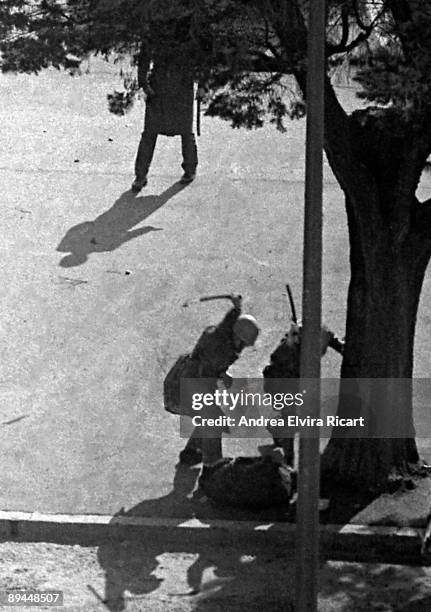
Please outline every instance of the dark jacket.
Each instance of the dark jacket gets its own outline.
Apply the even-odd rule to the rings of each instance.
[[[140,55],[138,69],[138,83],[147,93],[145,117],[145,130],[154,133],[170,136],[186,134],[193,132],[194,98],[194,84],[193,75],[186,65],[181,62],[181,58],[166,60],[166,58],[153,57],[143,48]],[[148,84],[151,89],[153,93],[149,93]],[[152,59],[153,63],[150,69]]]
[[[235,347],[233,328],[238,318],[241,313],[240,309],[232,308],[225,316],[223,320],[216,326],[207,327],[199,339],[192,353],[191,358],[199,361],[201,365],[201,377],[211,377],[218,378],[225,374],[227,370],[239,357],[241,350]]]
[[[191,416],[196,414],[192,409],[189,399],[181,400],[187,398],[187,394],[181,395],[181,379],[207,378],[205,390],[210,393],[214,392],[217,387],[217,381],[239,357],[240,350],[235,347],[233,328],[241,312],[239,308],[234,308],[229,311],[221,322],[216,326],[207,327],[202,334],[191,354],[181,355],[168,373],[164,381],[164,399],[165,409],[170,413]],[[224,415],[218,407],[213,407],[212,412],[207,408],[200,414],[206,414],[211,412],[212,416]]]

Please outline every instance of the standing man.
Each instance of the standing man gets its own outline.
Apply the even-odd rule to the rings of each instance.
[[[263,369],[264,383],[264,391],[271,394],[288,392],[294,395],[299,391],[300,373],[300,359],[302,326],[291,320],[288,331],[270,357],[270,364]],[[275,446],[283,449],[286,462],[290,466],[294,467],[294,440],[295,430],[285,425],[281,428],[267,428],[273,438]],[[329,346],[342,355],[344,344],[327,327],[323,326],[321,332],[321,355],[323,358]],[[286,421],[289,417],[297,414],[295,406],[290,408],[284,407],[278,414]]]
[[[146,105],[144,129],[141,138],[135,163],[135,179],[132,185],[132,191],[138,193],[147,183],[147,176],[152,159],[158,135],[172,136],[181,135],[182,153],[183,160],[182,165],[184,172],[180,183],[187,184],[194,180],[198,162],[196,140],[193,132],[194,88],[193,73],[181,54],[163,53],[152,55],[146,43],[142,43],[138,64],[138,86],[144,90],[146,97]]]
[[[255,319],[250,315],[242,314],[242,300],[240,296],[230,296],[233,306],[218,325],[207,327],[200,337],[192,352],[180,357],[166,376],[164,383],[164,397],[165,409],[169,412],[191,417],[196,415],[190,406],[181,404],[180,389],[181,379],[207,379],[204,384],[207,392],[212,394],[216,391],[218,380],[222,380],[226,387],[230,386],[232,380],[227,370],[239,357],[243,350],[254,345],[259,333],[259,328]],[[212,464],[222,458],[222,434],[225,428],[206,426],[195,428],[185,447],[180,454],[180,462],[184,465],[195,465],[202,461],[207,465]],[[214,405],[201,410],[200,414],[205,418],[216,418],[224,415],[220,407]]]

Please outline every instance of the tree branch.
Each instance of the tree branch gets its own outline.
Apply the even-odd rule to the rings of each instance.
[[[64,12],[63,8],[58,4],[52,5],[46,0],[42,0],[41,9],[51,16],[57,17],[60,16],[64,18],[67,22],[73,25],[82,25],[82,23],[77,21],[71,17],[71,15]]]
[[[353,200],[359,200],[358,196],[363,193],[363,185],[365,184],[371,187],[375,184],[374,176],[356,156],[352,146],[352,130],[354,129],[356,134],[361,131],[361,127],[349,117],[341,105],[327,74],[325,80],[325,125],[324,144],[327,157],[331,167],[337,179],[347,198]],[[306,69],[303,62],[296,66],[293,72],[305,101],[307,96],[306,85]],[[296,26],[301,33],[304,41],[303,49],[307,38],[307,31],[303,17],[297,2],[293,2],[296,7]]]
[[[359,12],[357,3],[355,0],[354,6],[355,16],[358,27],[362,30],[355,39],[348,43],[347,40],[342,40],[336,45],[327,45],[327,57],[331,56],[335,54],[343,53],[347,53],[353,50],[368,39],[372,33],[376,25],[386,10],[385,5],[379,12],[371,22],[367,25],[363,22]]]
[[[342,46],[341,43],[334,45],[327,44],[327,57],[337,54],[343,53],[347,53],[353,50],[357,47],[362,43],[368,39],[372,31],[371,29],[368,33],[362,32],[354,39],[348,44]]]
[[[359,11],[358,2],[357,0],[354,0],[353,5],[353,9],[355,16],[356,21],[359,28],[363,30],[364,32],[368,32],[368,31],[372,26],[371,24],[367,25],[362,21],[362,18]]]
[[[346,6],[343,6],[341,12],[342,34],[340,42],[332,46],[332,53],[336,53],[344,49],[348,42],[350,30],[349,20],[349,16],[348,11]]]

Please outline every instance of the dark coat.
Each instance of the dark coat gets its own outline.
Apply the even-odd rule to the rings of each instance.
[[[238,457],[234,459],[225,458],[210,466],[204,466],[199,481],[199,486],[209,499],[218,505],[243,507],[249,509],[262,509],[268,507],[280,505],[288,505],[292,496],[294,480],[291,468],[286,465],[276,463],[269,457]]]
[[[192,358],[199,360],[201,364],[201,376],[211,378],[211,377],[218,378],[225,374],[228,368],[239,358],[240,350],[235,347],[233,328],[241,312],[239,308],[231,308],[220,323],[216,326],[207,327],[199,339],[192,353]]]
[[[177,68],[168,69],[160,68],[155,65],[150,76],[149,83],[155,94],[148,97],[146,104],[145,121],[145,129],[160,134],[171,136],[185,134],[193,132],[194,90],[194,83],[190,74]]]
[[[145,130],[154,133],[170,136],[186,134],[193,132],[194,101],[194,82],[192,72],[177,58],[168,61],[164,58],[153,58],[153,64],[150,71],[151,56],[143,48],[139,61],[138,80],[139,84],[147,93],[145,117]]]
[[[181,399],[181,379],[206,378],[205,392],[212,393],[217,389],[217,381],[238,358],[241,351],[235,347],[233,328],[240,314],[240,309],[234,308],[227,313],[222,321],[216,326],[210,326],[204,330],[191,354],[182,355],[170,370],[164,381],[164,399],[165,409],[169,412],[193,417],[196,413],[192,409],[190,403],[182,404]],[[218,407],[206,408],[200,414],[213,418],[224,415]]]

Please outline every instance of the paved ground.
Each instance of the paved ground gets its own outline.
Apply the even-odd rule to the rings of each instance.
[[[244,548],[201,547],[198,541],[191,541],[186,546],[173,548],[148,542],[125,543],[108,543],[98,548],[49,544],[8,543],[0,545],[0,588],[57,589],[64,591],[64,610],[94,612],[103,610],[137,612],[232,612],[291,611],[294,594],[295,568],[289,551],[278,549],[269,551]],[[408,567],[393,565],[329,562],[321,564],[319,599],[319,612],[428,612],[431,607],[431,568]],[[40,608],[48,611],[61,608]]]
[[[54,72],[35,77],[0,76],[1,122],[0,174],[2,183],[1,305],[0,366],[0,509],[114,514],[121,508],[159,515],[192,514],[195,508],[178,500],[177,490],[188,491],[196,474],[191,472],[186,483],[174,479],[174,465],[183,441],[179,439],[177,420],[162,411],[161,385],[165,371],[180,353],[192,347],[202,328],[222,318],[225,303],[182,307],[184,300],[215,292],[236,291],[244,294],[249,311],[260,319],[263,332],[256,349],[247,352],[233,371],[236,375],[258,375],[284,329],[289,312],[283,289],[288,280],[300,302],[301,269],[304,121],[289,123],[287,134],[280,134],[270,127],[256,132],[234,131],[221,121],[205,119],[199,146],[201,160],[197,182],[182,190],[176,182],[181,174],[178,139],[160,139],[148,188],[135,198],[129,191],[143,108],[139,105],[124,119],[108,114],[104,97],[114,81],[110,71],[98,65],[92,74],[76,79]],[[324,313],[328,325],[343,334],[348,275],[348,244],[342,195],[330,171],[325,167]],[[431,282],[428,274],[420,307],[416,353],[416,376],[428,376],[430,359]],[[227,453],[254,451],[257,440],[227,442]],[[330,354],[324,361],[324,375],[338,376],[339,356]],[[417,408],[420,433],[427,432],[426,397]],[[352,104],[351,90],[341,91],[346,103]],[[429,190],[430,178],[426,176],[421,191]],[[426,454],[428,441],[420,441]]]

